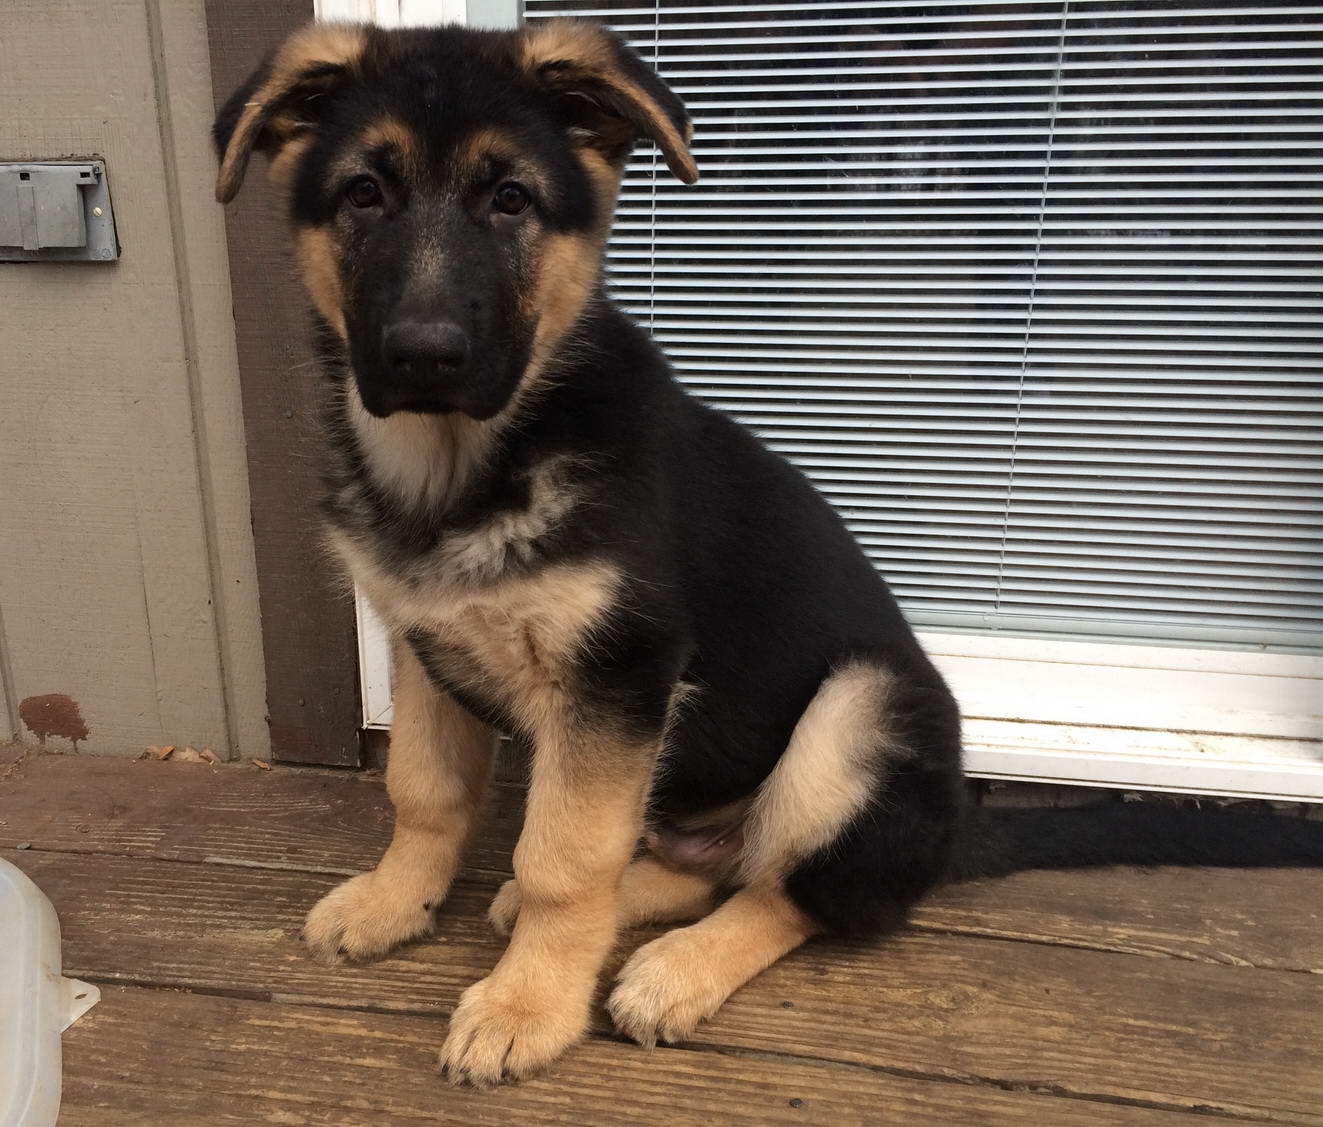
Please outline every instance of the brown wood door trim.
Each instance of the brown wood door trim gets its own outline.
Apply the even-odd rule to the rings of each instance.
[[[268,717],[274,758],[289,762],[350,766],[360,765],[360,709],[354,610],[344,584],[323,546],[315,504],[319,488],[316,467],[316,405],[320,382],[312,357],[304,298],[295,277],[281,210],[262,174],[251,175],[237,200],[227,208],[226,227],[247,450],[267,687]],[[205,0],[214,99],[218,106],[256,67],[285,34],[313,17],[313,0]]]

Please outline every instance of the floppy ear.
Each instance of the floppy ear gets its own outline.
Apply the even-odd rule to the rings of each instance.
[[[637,137],[647,137],[656,143],[673,175],[689,185],[698,180],[698,170],[687,147],[693,128],[682,101],[616,33],[588,21],[566,19],[543,22],[523,33],[523,63],[532,77],[566,107],[588,145],[601,149],[611,159],[623,162]]]
[[[239,192],[252,150],[274,152],[309,127],[315,116],[315,100],[348,78],[362,58],[367,42],[367,28],[355,24],[313,23],[292,34],[228,100],[219,112],[212,131],[221,162],[215,192],[218,202],[227,203]]]

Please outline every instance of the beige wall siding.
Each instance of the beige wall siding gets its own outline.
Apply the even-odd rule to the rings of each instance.
[[[207,137],[212,105],[203,0],[9,0],[0,7],[0,160],[103,156],[123,253],[118,264],[0,264],[0,685],[9,726],[18,722],[22,699],[60,693],[75,701],[90,734],[79,750],[131,754],[152,743],[208,745],[221,754],[263,754],[267,745],[257,597],[223,219],[211,196],[212,162]]]

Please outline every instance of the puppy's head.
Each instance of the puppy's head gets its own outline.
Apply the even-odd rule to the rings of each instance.
[[[305,283],[317,311],[346,346],[362,401],[371,413],[459,411],[481,420],[498,414],[547,362],[597,287],[604,247],[625,162],[638,139],[652,140],[679,179],[692,183],[698,175],[687,148],[691,125],[680,100],[616,35],[594,24],[559,20],[516,32],[486,32],[457,28],[394,30],[342,24],[313,24],[290,37],[221,109],[214,129],[221,161],[216,196],[226,203],[238,192],[253,149],[269,156],[271,178],[288,191],[289,217]]]

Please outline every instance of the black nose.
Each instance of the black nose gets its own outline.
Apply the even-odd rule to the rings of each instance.
[[[469,340],[460,325],[447,321],[424,322],[414,321],[401,321],[388,326],[383,332],[383,349],[387,363],[395,369],[407,369],[413,366],[424,368],[435,366],[442,369],[461,368],[467,357]]]

